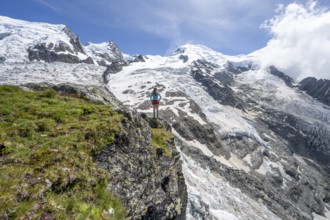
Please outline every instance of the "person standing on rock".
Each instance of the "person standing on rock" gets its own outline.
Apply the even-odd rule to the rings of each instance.
[[[150,98],[153,108],[153,118],[155,118],[155,112],[158,119],[158,108],[161,98],[161,96],[158,91],[156,87],[153,90],[153,91],[150,96]]]

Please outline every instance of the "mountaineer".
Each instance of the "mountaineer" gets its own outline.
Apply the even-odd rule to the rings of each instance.
[[[155,112],[158,119],[158,108],[161,98],[161,96],[156,87],[155,88],[154,86],[153,91],[150,96],[150,98],[153,108],[153,118],[155,118]]]

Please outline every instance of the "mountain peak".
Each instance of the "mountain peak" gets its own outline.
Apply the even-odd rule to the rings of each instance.
[[[172,55],[180,54],[191,55],[193,54],[201,56],[210,55],[210,54],[220,56],[224,56],[223,54],[212,49],[206,46],[197,44],[184,44],[176,49]]]
[[[82,63],[105,65],[109,65],[114,61],[118,63],[124,64],[126,63],[121,52],[114,42],[110,41],[98,44],[94,44],[90,43],[86,46],[82,46],[78,36],[65,25],[59,25],[37,22],[32,22],[9,18],[10,17],[0,16],[0,48],[3,48],[0,52],[0,62],[26,62],[34,60],[40,61],[51,62]]]
[[[31,54],[27,53],[27,51],[34,51],[38,48],[45,48],[49,51],[57,51],[66,52],[76,56],[81,56],[81,58],[86,59],[87,58],[82,49],[78,37],[68,28],[64,25],[59,25],[37,22],[31,22],[0,16],[0,31],[1,29],[0,46],[2,49],[0,53],[0,57],[8,62],[25,62],[31,60]],[[39,57],[37,60],[42,60],[47,61]]]
[[[90,42],[84,47],[86,52],[89,56],[93,58],[94,62],[95,60],[98,65],[104,66],[109,65],[113,62],[117,62],[118,63],[123,64],[127,63],[124,60],[123,55],[121,51],[115,43],[111,41],[105,41],[107,42],[97,43],[92,43]]]
[[[233,62],[241,62],[243,61],[252,59],[252,56],[241,55],[239,56],[233,56],[225,55],[222,53],[214,50],[206,46],[197,44],[185,44],[177,48],[171,56],[175,56],[184,57],[186,61],[191,62],[198,60],[208,60],[208,62],[217,63],[225,63],[229,60]]]

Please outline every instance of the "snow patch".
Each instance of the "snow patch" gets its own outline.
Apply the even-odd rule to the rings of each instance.
[[[315,213],[313,213],[314,220],[329,220],[330,218],[330,206],[327,206],[326,209],[325,216],[322,216]]]

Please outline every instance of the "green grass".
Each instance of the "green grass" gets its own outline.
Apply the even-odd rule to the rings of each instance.
[[[59,95],[53,90],[37,92],[28,92],[13,86],[0,86],[0,219],[125,219],[126,211],[119,199],[113,196],[106,187],[110,173],[97,166],[94,159],[102,150],[106,146],[113,142],[116,134],[122,129],[121,124],[123,116],[114,112],[110,107],[100,104],[93,104],[79,98]],[[114,209],[114,215],[109,214],[109,209]]]
[[[168,144],[171,139],[173,138],[173,134],[171,132],[167,131],[163,128],[152,128],[152,140],[153,152],[156,156],[156,153],[157,149],[161,149],[163,151],[163,155],[166,156],[170,157],[172,155],[172,151],[169,144]]]

